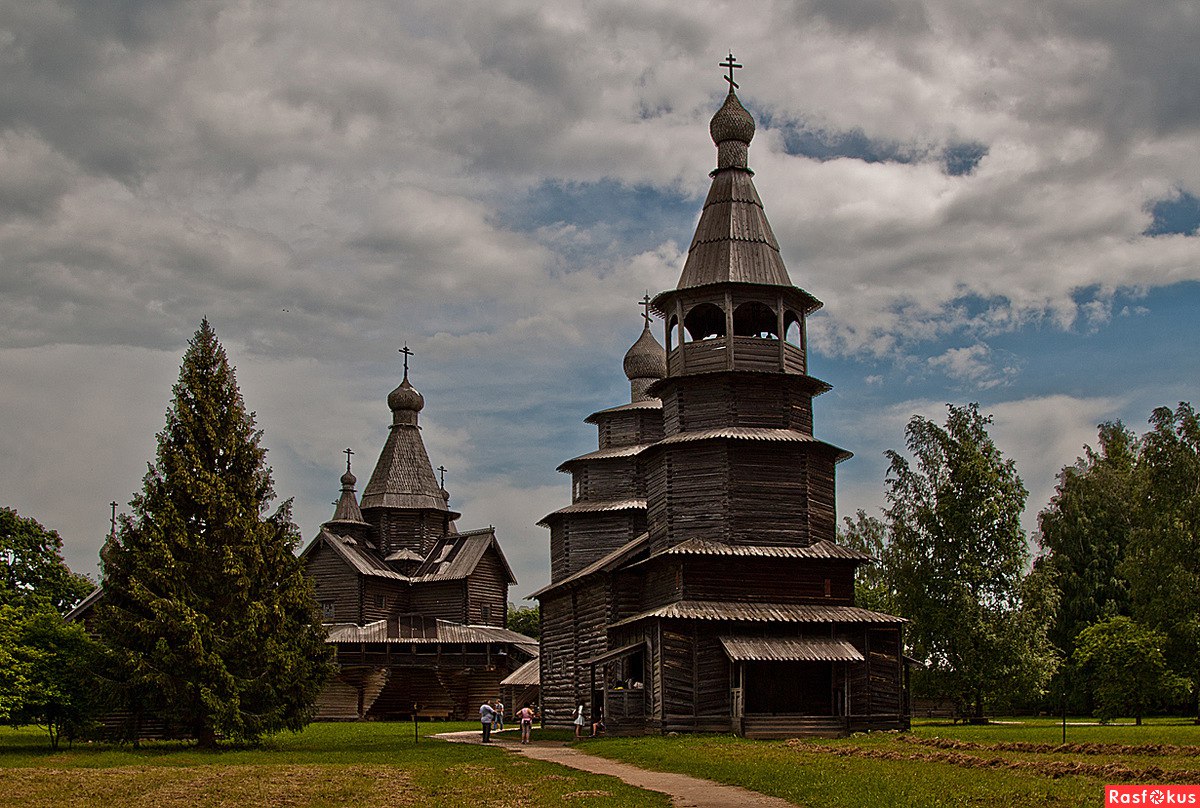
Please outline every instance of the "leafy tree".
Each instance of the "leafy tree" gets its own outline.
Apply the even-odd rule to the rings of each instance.
[[[1118,421],[1099,425],[1099,450],[1084,446],[1084,456],[1060,472],[1056,493],[1048,507],[1039,514],[1039,542],[1060,593],[1060,605],[1049,636],[1066,657],[1072,655],[1076,635],[1087,626],[1109,616],[1130,614],[1130,583],[1120,569],[1130,537],[1138,519],[1137,470],[1139,443],[1134,434]]]
[[[1200,686],[1200,418],[1189,403],[1180,403],[1174,411],[1163,406],[1154,410],[1150,419],[1151,428],[1143,437],[1140,457],[1141,481],[1137,525],[1131,532],[1125,558],[1119,569],[1130,581],[1133,617],[1140,623],[1166,635],[1166,662],[1176,671],[1187,673],[1195,689]]]
[[[980,415],[976,404],[961,407],[949,405],[946,427],[915,415],[906,427],[906,443],[916,466],[895,451],[888,451],[887,516],[891,538],[885,558],[899,613],[912,620],[907,633],[914,656],[927,661],[924,685],[932,692],[955,699],[962,710],[969,705],[977,719],[982,719],[985,702],[1039,692],[1056,664],[1045,634],[1043,609],[1050,599],[1043,596],[1024,603],[1031,584],[1044,593],[1045,580],[1024,581],[1029,556],[1020,518],[1027,494],[1012,460],[1005,460],[986,431],[992,419]]]
[[[309,582],[294,552],[299,539],[288,501],[267,517],[266,510],[275,493],[252,413],[247,413],[231,365],[206,319],[188,345],[155,457],[145,477],[143,490],[131,503],[135,515],[123,519],[105,563],[105,600],[98,609],[98,632],[111,651],[113,683],[118,683],[125,703],[135,714],[151,713],[191,730],[202,746],[213,746],[217,735],[249,741],[282,729],[298,730],[309,720],[316,695],[331,669],[331,658]]]
[[[94,588],[94,584],[85,576],[71,572],[61,556],[62,540],[56,531],[46,529],[34,519],[22,517],[12,508],[0,508],[0,605],[26,606],[38,599],[48,603],[61,613],[66,613]]]
[[[1165,635],[1141,625],[1124,616],[1115,616],[1084,628],[1078,635],[1073,659],[1086,675],[1086,679],[1093,690],[1096,704],[1095,715],[1105,721],[1123,715],[1134,715],[1139,726],[1146,711],[1178,700],[1186,692],[1188,681],[1170,671],[1164,657]]]
[[[540,638],[540,614],[538,605],[528,607],[518,607],[510,602],[508,610],[507,623],[508,629],[535,639]]]
[[[15,644],[12,654],[22,680],[18,700],[7,713],[6,720],[15,726],[34,724],[46,726],[52,749],[58,749],[61,737],[72,740],[93,723],[102,703],[94,670],[98,660],[96,645],[82,625],[67,622],[51,608],[20,610],[1,606],[0,623],[6,624],[0,634],[13,637]]]
[[[866,514],[862,509],[858,509],[854,518],[843,516],[843,524],[838,527],[838,543],[845,547],[867,553],[876,559],[875,563],[862,564],[857,568],[855,580],[855,602],[860,607],[888,613],[896,610],[895,598],[888,579],[887,570],[880,562],[885,556],[887,548],[887,525],[877,518]]]

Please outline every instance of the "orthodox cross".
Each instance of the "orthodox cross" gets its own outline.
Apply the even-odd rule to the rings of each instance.
[[[115,501],[110,502],[111,510],[111,518],[110,522],[111,526],[111,535],[115,536],[116,528],[116,510],[118,503]]]
[[[408,360],[410,356],[414,355],[412,351],[407,348],[407,344],[405,343],[403,348],[398,351],[404,355],[404,377],[407,378],[408,372]]]
[[[644,309],[643,315],[646,327],[650,326],[651,321],[649,313],[649,308],[651,299],[647,291],[640,303]]]
[[[730,92],[740,87],[734,80],[734,70],[742,68],[743,66],[735,62],[731,50],[726,60],[718,65],[728,68],[728,76],[724,77],[730,86]]]
[[[444,486],[445,479],[445,475],[447,470],[443,465],[438,467],[437,471],[441,472],[440,473],[440,486],[444,491],[445,485]]]
[[[347,473],[350,473],[351,467],[351,455],[354,453],[351,448],[347,448],[343,453],[347,455]]]

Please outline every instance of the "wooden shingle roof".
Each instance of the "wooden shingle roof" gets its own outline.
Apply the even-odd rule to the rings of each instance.
[[[581,501],[557,510],[544,517],[536,524],[549,527],[548,522],[551,518],[562,515],[576,513],[587,513],[628,510],[645,510],[647,501],[643,499],[629,498],[631,499],[595,501]]]
[[[829,638],[729,637],[723,636],[719,639],[730,661],[752,661],[861,662],[865,659],[863,654],[848,641]]]
[[[508,583],[513,585],[517,582],[495,536],[494,528],[492,527],[441,537],[412,577],[413,583],[465,579],[473,573],[489,548],[495,550]]]
[[[447,511],[448,507],[442,494],[416,424],[393,424],[376,466],[363,494],[360,508],[397,508]]]
[[[798,623],[847,623],[896,624],[908,622],[902,618],[857,607],[813,604],[790,604],[684,600],[658,607],[611,624],[610,629],[650,618],[667,618],[715,621]]]

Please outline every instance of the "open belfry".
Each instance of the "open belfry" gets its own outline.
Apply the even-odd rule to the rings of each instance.
[[[593,721],[602,714],[610,732],[731,731],[755,738],[908,728],[909,718],[907,675],[902,654],[902,619],[854,606],[854,570],[871,558],[836,544],[835,466],[851,454],[813,436],[813,399],[831,387],[807,373],[805,318],[822,304],[792,283],[753,182],[747,154],[756,124],[737,97],[732,53],[727,61],[729,93],[709,125],[718,154],[709,192],[677,286],[647,300],[644,331],[623,359],[631,390],[630,402],[598,411],[585,420],[598,428],[599,448],[559,466],[572,477],[572,503],[541,520],[550,530],[551,583],[537,593],[542,619],[540,682],[546,724],[569,725],[579,704]],[[665,322],[665,350],[650,332],[650,310]]]

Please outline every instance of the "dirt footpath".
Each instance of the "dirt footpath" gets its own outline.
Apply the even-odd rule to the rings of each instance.
[[[683,808],[794,808],[794,804],[782,799],[765,795],[739,787],[726,785],[686,775],[646,770],[632,765],[585,753],[563,742],[537,742],[522,746],[515,736],[511,739],[492,734],[495,744],[513,753],[593,773],[615,777],[633,786],[666,794],[671,797],[674,805]],[[481,743],[480,732],[445,733],[435,736],[448,741],[464,743]]]

